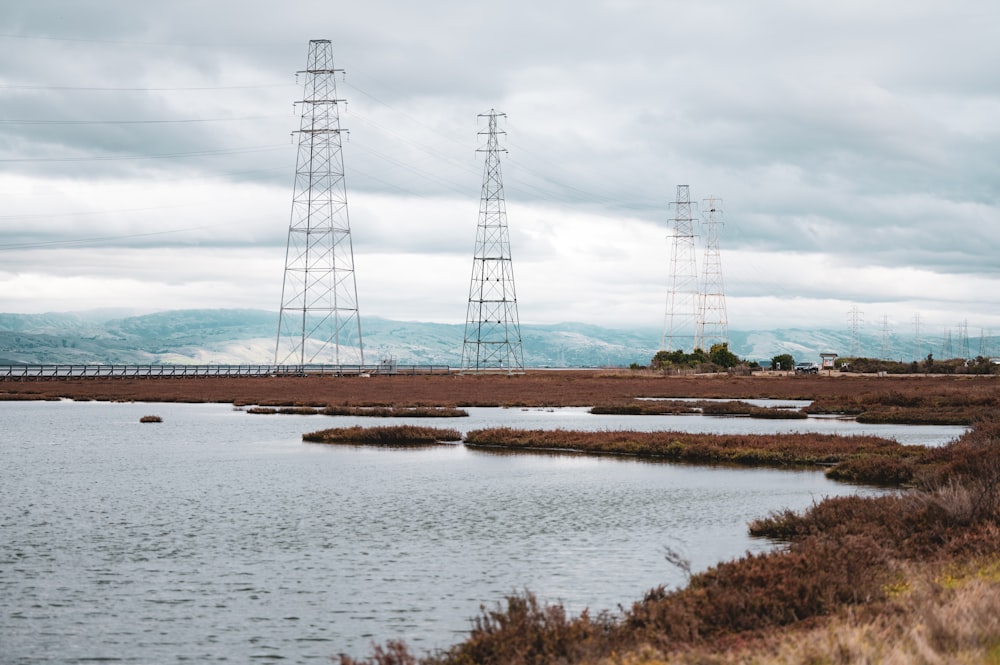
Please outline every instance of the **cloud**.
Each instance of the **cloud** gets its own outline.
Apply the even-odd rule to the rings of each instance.
[[[338,76],[345,167],[359,297],[364,314],[443,321],[464,317],[482,175],[482,112],[505,111],[503,173],[521,318],[535,323],[574,320],[612,325],[661,326],[670,267],[668,239],[675,185],[689,183],[693,202],[720,196],[725,212],[720,241],[731,328],[840,325],[851,305],[904,322],[920,311],[929,325],[997,326],[1000,152],[1000,81],[994,72],[1000,49],[990,30],[1000,19],[1000,8],[977,0],[863,3],[710,2],[681,4],[645,0],[488,4],[440,0],[415,6],[377,0],[348,7],[312,0],[297,2],[131,3],[42,0],[14,5],[0,20],[0,41],[19,56],[0,63],[0,187],[6,204],[0,219],[0,311],[59,309],[68,303],[102,306],[277,306],[296,155],[295,130],[308,39],[331,38]]]

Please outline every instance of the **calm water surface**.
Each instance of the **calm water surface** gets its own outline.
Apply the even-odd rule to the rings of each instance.
[[[0,663],[74,663],[91,658],[137,663],[267,659],[322,662],[341,651],[363,656],[371,642],[401,637],[419,649],[443,648],[462,638],[481,605],[492,607],[506,594],[526,588],[572,609],[617,609],[657,584],[678,585],[684,578],[663,559],[665,546],[683,552],[696,570],[771,545],[746,536],[747,521],[781,508],[800,509],[825,496],[857,492],[856,488],[828,482],[821,473],[703,468],[586,457],[490,454],[454,445],[403,451],[304,444],[302,432],[371,419],[252,415],[221,405],[0,402]],[[428,423],[463,430],[495,425],[575,429],[675,429],[784,428],[789,422],[725,418],[592,416],[579,409],[539,410],[470,409],[470,417]],[[945,442],[962,429],[923,428],[922,443]],[[794,421],[790,431],[851,427],[844,422]],[[163,424],[139,424],[140,415],[162,415]]]

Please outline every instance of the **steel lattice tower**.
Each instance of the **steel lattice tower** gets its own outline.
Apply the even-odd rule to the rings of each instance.
[[[881,332],[880,358],[884,360],[890,360],[892,355],[891,336],[891,332],[887,313],[883,314]]]
[[[860,311],[857,305],[853,305],[848,312],[848,319],[851,333],[850,350],[851,357],[858,358],[861,352],[859,331],[860,327],[863,322],[863,312]]]
[[[487,137],[486,146],[477,151],[486,153],[480,208],[469,296],[462,357],[462,370],[470,372],[503,371],[510,373],[522,372],[524,368],[521,338],[501,172],[500,153],[505,151],[499,144],[498,136],[505,133],[497,129],[498,118],[506,116],[492,109],[479,117],[488,119],[488,130],[478,134]]]
[[[714,343],[728,344],[728,325],[720,250],[718,236],[718,228],[722,223],[722,199],[712,197],[704,200],[705,208],[702,212],[706,238],[704,254],[703,276],[698,317],[698,337],[695,344],[707,352]]]
[[[692,210],[688,185],[678,185],[676,191],[676,201],[671,204],[675,212],[672,237],[670,262],[670,283],[667,295],[664,327],[660,350],[671,351],[679,350],[692,351],[696,343],[699,297]]]
[[[331,42],[327,40],[310,40],[306,70],[299,72],[305,77],[303,99],[297,103],[301,109],[298,149],[275,358],[276,365],[303,365],[315,363],[330,363],[338,365],[362,365],[364,360],[347,202],[338,104],[344,101],[337,98],[335,76],[340,70],[334,68]]]

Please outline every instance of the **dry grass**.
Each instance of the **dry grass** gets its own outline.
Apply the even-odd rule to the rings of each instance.
[[[904,574],[891,586],[887,599],[877,614],[858,610],[844,611],[817,626],[788,631],[753,641],[750,647],[716,650],[701,648],[663,652],[648,645],[604,661],[608,665],[844,665],[882,663],[894,665],[964,663],[1000,664],[1000,578],[997,574],[997,560],[977,564],[958,578],[936,572],[937,566],[908,565]]]

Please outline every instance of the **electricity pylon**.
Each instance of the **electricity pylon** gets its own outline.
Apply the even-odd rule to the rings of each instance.
[[[851,338],[850,345],[850,350],[851,356],[855,358],[859,357],[861,352],[859,330],[863,322],[863,312],[861,312],[857,305],[853,305],[848,312],[848,318],[850,329]]]
[[[883,314],[882,320],[880,352],[880,359],[885,360],[891,359],[892,350],[891,345],[891,333],[887,314]]]
[[[695,238],[688,185],[678,185],[676,191],[676,201],[672,203],[675,213],[671,238],[670,281],[667,295],[664,327],[660,349],[666,351],[692,351],[696,344],[699,300],[699,290],[695,252]]]
[[[338,104],[345,101],[337,98],[335,76],[340,70],[334,68],[330,40],[310,40],[306,69],[298,73],[305,76],[303,99],[297,103],[301,109],[298,149],[275,358],[275,365],[304,365],[308,364],[363,365],[364,360],[347,202]]]
[[[704,200],[705,208],[702,212],[706,238],[705,245],[702,285],[700,299],[697,346],[708,351],[714,343],[728,344],[728,325],[723,278],[721,259],[718,236],[718,228],[722,223],[722,199],[711,197]]]
[[[491,109],[488,113],[480,114],[479,118],[487,118],[488,130],[478,134],[487,137],[485,147],[477,150],[486,153],[481,199],[469,296],[462,357],[462,372],[494,372],[521,373],[524,368],[522,342],[519,325],[516,296],[501,172],[500,153],[505,151],[499,144],[498,136],[505,133],[497,129],[498,118],[506,116]]]

